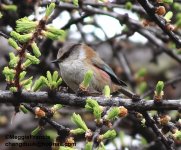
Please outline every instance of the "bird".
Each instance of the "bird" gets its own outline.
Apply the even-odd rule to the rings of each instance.
[[[76,93],[78,91],[80,83],[82,82],[87,71],[92,70],[93,72],[93,76],[88,88],[88,91],[94,93],[94,92],[101,93],[107,84],[110,88],[110,92],[113,93],[118,91],[123,86],[127,86],[125,82],[119,79],[109,65],[105,63],[93,49],[87,45],[83,43],[68,43],[63,46],[63,47],[59,49],[56,60],[52,61],[54,63],[58,63],[59,65],[60,70],[60,74],[63,80],[71,90],[72,90]]]

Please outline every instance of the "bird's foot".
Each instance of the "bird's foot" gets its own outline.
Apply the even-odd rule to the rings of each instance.
[[[141,100],[141,99],[140,95],[134,94],[133,96],[132,94],[132,99],[133,101],[137,101]]]

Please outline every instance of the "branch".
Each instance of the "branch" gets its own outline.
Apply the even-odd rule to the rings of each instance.
[[[59,92],[53,95],[53,96],[48,94],[47,92],[27,92],[23,91],[21,95],[17,95],[12,93],[9,91],[0,91],[0,103],[9,103],[13,104],[22,103],[39,103],[58,104],[69,105],[79,107],[84,107],[86,103],[87,96],[81,97],[74,95],[76,94],[61,93]],[[126,99],[119,97],[113,97],[109,99],[102,96],[98,97],[93,97],[91,98],[97,100],[100,105],[105,106],[123,106],[130,110],[140,111],[153,110],[178,110],[181,106],[181,100],[165,100],[160,104],[156,104],[155,105],[154,100],[143,100],[143,99],[137,102],[135,102],[130,99]]]
[[[166,26],[166,22],[161,21],[159,16],[155,14],[155,10],[154,6],[151,5],[148,0],[138,0],[138,1],[140,4],[145,10],[149,16],[151,18],[152,18],[153,21],[164,31],[177,46],[179,49],[181,46],[181,39],[173,32],[169,30],[167,30]]]

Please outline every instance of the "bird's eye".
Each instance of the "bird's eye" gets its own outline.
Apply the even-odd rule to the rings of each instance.
[[[75,48],[77,46],[81,44],[75,44],[73,45],[62,55],[61,60],[62,61],[67,58],[68,58]]]
[[[62,55],[61,60],[64,60],[65,59],[70,55],[71,51],[68,51],[66,52]]]

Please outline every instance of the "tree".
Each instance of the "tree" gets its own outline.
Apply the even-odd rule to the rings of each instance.
[[[122,149],[126,148],[131,149],[151,149],[155,148],[160,149],[179,149],[181,120],[180,119],[180,85],[181,41],[180,35],[181,17],[181,5],[179,0],[173,2],[172,0],[160,0],[116,1],[117,0],[109,1],[104,0],[100,1],[65,0],[52,2],[27,0],[20,2],[16,0],[9,1],[3,0],[0,3],[0,29],[1,41],[7,41],[4,47],[0,46],[2,52],[2,58],[6,59],[5,65],[1,62],[1,68],[2,72],[0,98],[1,107],[0,124],[5,126],[2,134],[4,145],[7,149],[12,148],[13,142],[6,142],[10,139],[17,139],[15,132],[18,130],[18,126],[11,126],[11,132],[7,128],[11,121],[15,125],[18,117],[21,112],[25,113],[22,118],[19,125],[22,131],[30,133],[20,137],[17,131],[18,139],[22,138],[29,141],[16,144],[17,150],[22,144],[26,148],[29,143],[29,148],[40,146],[38,149],[47,147],[60,150],[65,149]],[[117,75],[130,86],[126,89],[123,88],[122,93],[111,95],[109,86],[105,86],[102,93],[98,95],[88,95],[87,90],[93,74],[92,71],[88,71],[85,75],[77,94],[71,91],[67,86],[59,75],[59,69],[57,65],[51,63],[56,57],[59,48],[63,46],[66,42],[73,42],[82,42],[94,48],[100,55],[113,69]],[[32,123],[28,129],[23,125],[23,119],[28,119]],[[9,112],[15,112],[12,121],[8,120]],[[125,140],[129,135],[131,140],[126,144]],[[29,117],[25,114],[30,112],[34,114]],[[37,116],[36,122],[30,117]],[[130,144],[134,140],[138,144]],[[44,137],[41,142],[39,135]],[[4,49],[13,49],[10,52]],[[36,138],[34,145],[31,143]],[[26,136],[31,133],[32,136]],[[47,140],[46,137],[52,138]],[[13,106],[14,110],[10,110]]]

